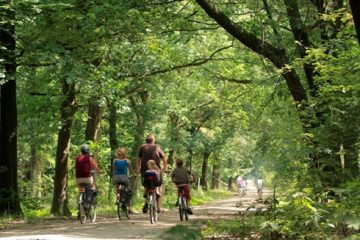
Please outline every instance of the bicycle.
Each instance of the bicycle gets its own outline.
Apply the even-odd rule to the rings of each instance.
[[[96,196],[96,192],[94,192],[91,188],[89,184],[80,184],[79,191],[80,192],[79,197],[78,207],[79,213],[79,219],[82,225],[83,224],[85,223],[87,218],[89,218],[91,222],[95,222],[96,220],[96,199],[95,201]]]
[[[179,211],[180,221],[183,221],[185,219],[187,222],[189,219],[188,208],[186,199],[184,189],[182,186],[177,186],[178,190],[178,205]]]
[[[130,219],[132,214],[132,212],[130,209],[130,201],[132,194],[132,193],[130,190],[126,189],[124,185],[123,184],[119,184],[118,188],[119,190],[119,194],[117,204],[117,212],[119,219],[120,220],[125,219],[125,216],[128,219]]]

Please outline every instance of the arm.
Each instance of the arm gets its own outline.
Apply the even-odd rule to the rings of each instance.
[[[162,158],[163,166],[163,171],[167,171],[167,160],[165,156]]]
[[[128,169],[129,173],[133,174],[134,172],[131,166],[131,163],[129,159],[127,159],[128,167]]]
[[[96,171],[97,173],[101,173],[99,172],[101,171],[97,164],[96,160],[92,157],[90,157],[90,160],[93,167]]]

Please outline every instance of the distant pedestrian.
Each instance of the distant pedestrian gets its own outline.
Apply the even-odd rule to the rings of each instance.
[[[244,177],[238,176],[236,180],[236,182],[238,189],[238,194],[240,197],[244,197],[245,195],[246,183],[244,179],[242,178]]]
[[[257,177],[256,184],[258,197],[260,198],[262,197],[263,189],[263,182],[262,178],[259,177],[258,179]]]

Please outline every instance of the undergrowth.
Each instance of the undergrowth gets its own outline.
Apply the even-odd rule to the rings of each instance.
[[[352,182],[345,185],[340,188],[331,190],[331,195],[321,196],[314,193],[312,189],[303,189],[303,191],[294,193],[289,196],[277,199],[276,204],[270,204],[268,211],[255,214],[249,214],[244,218],[239,218],[229,221],[209,221],[208,226],[202,233],[205,237],[210,236],[214,239],[223,239],[217,236],[229,235],[241,239],[262,239],[266,240],[279,239],[302,239],[307,240],[330,239],[348,239],[346,240],[360,239],[360,183],[356,182]]]

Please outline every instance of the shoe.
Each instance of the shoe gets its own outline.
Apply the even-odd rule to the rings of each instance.
[[[148,209],[148,205],[149,204],[145,203],[142,209],[142,211],[145,215],[147,213]]]
[[[192,215],[193,213],[191,209],[192,208],[189,208],[186,210],[189,215]]]
[[[179,201],[177,200],[175,204],[175,207],[178,207],[179,205]]]

